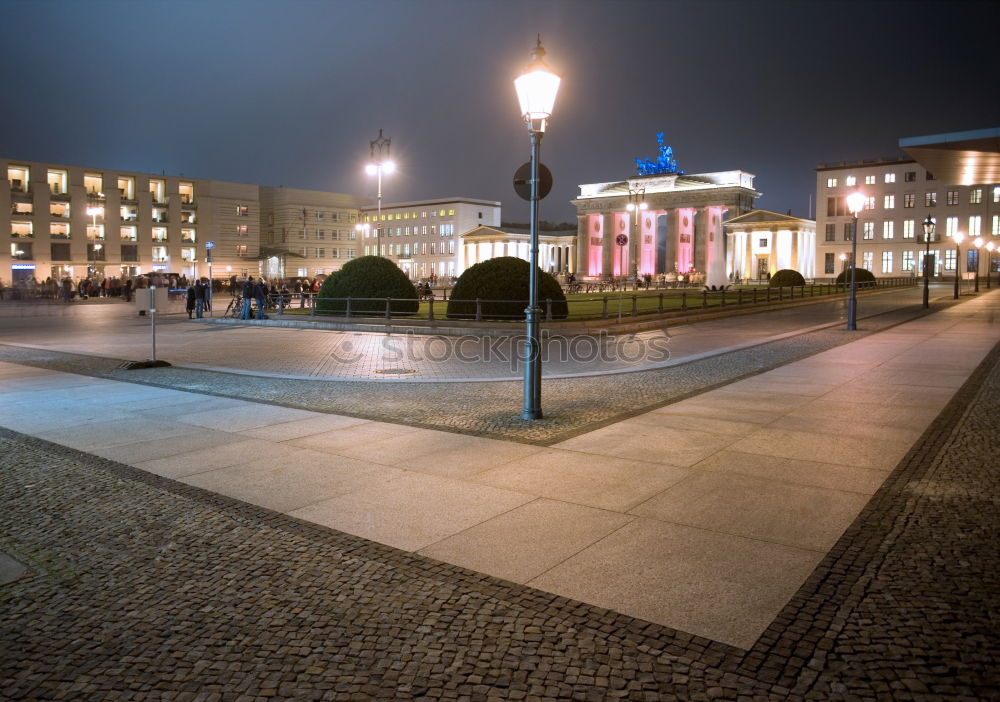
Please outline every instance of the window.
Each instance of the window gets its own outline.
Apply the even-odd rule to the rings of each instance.
[[[248,249],[248,245],[245,244],[235,245],[235,252],[237,256],[246,256]]]
[[[347,250],[347,259],[351,259],[355,258],[355,250],[354,248],[350,248],[348,249]]]
[[[863,239],[868,240],[874,239],[875,223],[871,221],[867,221],[863,223]]]
[[[182,243],[196,243],[196,231],[193,229],[181,229],[181,239]]]
[[[155,263],[165,263],[169,260],[166,247],[162,246],[152,246],[152,261]]]
[[[955,249],[949,249],[945,251],[945,257],[944,266],[945,270],[954,270],[956,263],[956,253]]]
[[[126,200],[135,200],[135,181],[134,177],[126,176],[119,176],[117,179],[117,186],[121,199]]]
[[[120,221],[123,223],[129,223],[137,221],[138,215],[138,210],[136,205],[120,205]]]
[[[845,177],[845,186],[852,187],[856,185],[856,177],[852,175]]]
[[[847,222],[843,224],[843,237],[844,241],[851,241],[853,232],[853,222]]]
[[[450,254],[454,254],[455,252],[455,244],[454,240],[450,240],[448,243],[448,253]]]
[[[436,245],[433,241],[430,245],[430,254],[432,255],[436,255]]]
[[[883,239],[893,239],[894,235],[894,221],[884,221],[883,224],[883,234],[882,232]]]
[[[70,223],[52,222],[50,225],[50,237],[56,239],[70,239]]]
[[[884,209],[894,209],[895,205],[895,200],[894,195],[884,195]]]
[[[929,181],[930,180],[935,180],[934,176],[931,172],[927,171],[925,175],[925,179]]]
[[[833,223],[827,223],[825,226],[825,241],[832,242],[830,241],[835,241],[835,229],[836,225]]]
[[[1000,235],[1000,215],[993,215],[992,220],[992,235]]]
[[[825,253],[824,260],[824,274],[834,274],[835,268],[834,253],[830,252]]]
[[[33,215],[33,202],[13,202],[11,210],[12,214],[19,215]],[[64,205],[67,203],[59,203]]]
[[[907,272],[912,271],[914,267],[914,251],[902,251],[902,271]]]
[[[916,182],[916,171],[906,171],[904,174],[904,182]]]
[[[876,205],[875,204],[875,196],[870,196],[866,198],[864,209],[867,210],[874,210]]]
[[[969,216],[968,236],[973,239],[981,235],[981,216],[977,215]]]
[[[838,181],[836,178],[828,178],[826,182],[826,187],[828,188],[832,188],[837,187]]]
[[[84,176],[84,185],[86,193],[91,194],[99,194],[103,192],[103,178],[102,174],[96,173],[86,173]]]
[[[864,181],[866,185],[874,185],[876,181],[876,176],[874,175],[866,175]]]
[[[1000,186],[994,186],[993,191],[993,195],[992,199],[993,203],[1000,203]]]
[[[28,192],[30,171],[27,166],[8,166],[8,179],[11,191],[16,192],[24,193]]]
[[[70,204],[66,202],[50,202],[50,216],[64,218],[69,218],[70,214]]]
[[[132,226],[124,226],[120,228],[120,239],[123,241],[129,241],[133,242],[137,241],[137,231],[136,227]]]
[[[872,271],[873,265],[874,256],[874,252],[868,251],[862,253],[862,267],[869,271]]]
[[[181,223],[195,223],[197,216],[196,212],[184,210],[180,212],[181,219]]]
[[[86,229],[87,239],[94,241],[103,241],[105,237],[105,229],[103,224],[99,225],[88,225]]]
[[[67,183],[67,173],[63,170],[49,170],[47,174],[47,181],[51,194],[56,195],[65,194],[68,192]]]
[[[249,210],[248,206],[242,205],[236,205],[236,215],[239,216],[245,216],[243,217],[249,216]]]
[[[982,204],[982,188],[975,188],[969,190],[969,204]]]
[[[121,261],[126,262],[138,262],[138,249],[137,245],[131,244],[125,244],[121,246]]]
[[[903,208],[913,208],[915,205],[915,193],[908,193],[903,195]]]
[[[893,269],[893,253],[890,251],[882,251],[882,265],[881,269],[882,273],[892,273]]]
[[[455,212],[456,211],[452,208],[451,207],[448,211],[448,216],[454,216]]]
[[[953,237],[958,230],[958,217],[948,217],[946,220],[946,237]]]
[[[152,240],[155,242],[163,242],[167,241],[167,229],[162,227],[152,227]]]
[[[314,254],[315,258],[325,258],[325,249],[323,248],[317,248],[314,250]]]
[[[33,247],[32,243],[24,242],[12,242],[10,245],[11,256],[13,259],[28,260],[33,259]]]
[[[236,232],[238,236],[248,236],[248,225],[244,224],[239,224],[241,225],[236,225]]]
[[[161,203],[165,202],[165,184],[164,180],[154,179],[149,180],[149,193],[150,191],[153,203]]]
[[[87,243],[87,258],[91,261],[102,261],[106,260],[106,247],[101,243]]]
[[[446,216],[446,210],[444,209],[440,209],[439,212],[439,216],[443,217]]]
[[[50,246],[51,260],[56,261],[68,261],[72,260],[71,255],[71,248],[69,243],[52,243]]]
[[[925,207],[936,207],[936,192],[925,192]]]
[[[903,220],[903,229],[902,236],[904,239],[909,238],[911,239],[914,238],[915,228],[915,222],[913,219]]]
[[[959,190],[948,190],[946,196],[946,202],[947,206],[959,205]]]
[[[316,230],[315,235],[317,240],[324,240],[325,238],[325,232],[322,230]]]
[[[409,256],[410,258],[410,244],[408,243],[404,245],[404,256],[408,258]]]
[[[182,247],[181,250],[181,257],[182,261],[187,262],[194,262],[196,259],[196,249],[193,247]]]
[[[966,272],[978,272],[979,266],[979,250],[971,247],[967,252],[967,263]]]
[[[888,184],[896,182],[896,177],[895,173],[886,173],[884,176],[884,183]]]
[[[165,223],[169,221],[168,218],[167,209],[164,207],[153,207],[151,211],[151,215],[154,222]]]

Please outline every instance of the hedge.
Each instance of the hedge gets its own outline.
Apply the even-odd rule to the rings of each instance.
[[[474,319],[476,314],[476,299],[482,300],[480,308],[482,318],[505,319],[523,319],[528,300],[530,267],[527,261],[515,257],[497,257],[475,264],[466,270],[452,289],[447,309],[447,316],[451,318]],[[568,314],[568,305],[561,287],[554,277],[539,269],[539,305],[545,315],[546,299],[551,301],[552,319],[565,319]]]
[[[769,283],[770,287],[796,287],[805,285],[805,280],[801,273],[793,269],[782,269],[775,272],[771,277]]]
[[[419,307],[417,291],[404,272],[387,258],[376,256],[364,256],[348,262],[338,271],[328,276],[321,287],[316,304],[317,314],[345,314],[347,305],[346,300],[333,298],[351,298],[351,314],[380,314],[385,312],[384,298],[394,298],[390,308],[393,315],[416,313]],[[369,300],[358,298],[380,298]]]

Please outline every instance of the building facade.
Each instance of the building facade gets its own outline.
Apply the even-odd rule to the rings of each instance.
[[[357,230],[361,237],[364,255],[378,255],[380,242],[382,255],[391,259],[412,279],[428,278],[432,275],[443,278],[460,275],[466,268],[461,235],[480,226],[500,226],[501,202],[463,198],[444,198],[382,205],[381,211],[371,206],[363,208]]]
[[[922,263],[925,247],[923,223],[928,216],[935,222],[935,235],[929,247],[934,260],[931,275],[948,277],[969,275],[980,263],[971,241],[978,237],[1000,244],[1000,186],[995,184],[955,185],[938,180],[915,160],[883,160],[823,165],[817,168],[816,268],[818,277],[838,274],[850,257],[853,218],[846,205],[846,197],[855,191],[864,194],[867,202],[858,219],[858,266],[868,269],[877,277],[922,275]],[[957,252],[952,236],[960,231],[966,239]],[[981,273],[986,271],[986,253],[984,249]]]
[[[777,271],[783,269],[795,269],[807,279],[815,279],[815,221],[765,210],[754,210],[724,222],[727,241],[727,270],[731,280],[767,280]]]
[[[479,226],[463,234],[461,238],[462,270],[488,259],[507,256],[520,258],[530,262],[530,231],[506,227]],[[539,243],[538,266],[543,270],[552,274],[575,273],[577,232],[571,230],[567,232],[556,232],[540,231],[538,237]]]
[[[725,238],[723,234],[723,220],[749,212],[760,193],[753,189],[753,174],[737,171],[688,175],[678,174],[639,176],[616,182],[581,185],[579,197],[571,202],[576,206],[578,223],[576,255],[576,269],[581,276],[600,277],[628,275],[655,275],[674,272],[684,274],[697,271],[706,274],[706,282],[713,285],[724,284],[727,279]],[[629,209],[630,202],[638,207]]]

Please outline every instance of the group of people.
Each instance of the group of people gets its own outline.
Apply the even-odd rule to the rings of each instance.
[[[201,278],[187,288],[186,299],[186,309],[189,320],[192,318],[192,312],[199,319],[203,318],[204,311],[211,309],[211,296],[208,282],[205,278]]]

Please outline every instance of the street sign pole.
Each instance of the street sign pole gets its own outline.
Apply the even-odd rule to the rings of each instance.
[[[209,278],[207,291],[208,311],[208,315],[212,317],[212,297],[213,289],[212,266],[212,255],[215,244],[213,240],[206,242],[206,259],[208,266],[208,278]]]

